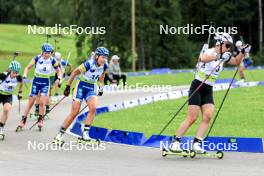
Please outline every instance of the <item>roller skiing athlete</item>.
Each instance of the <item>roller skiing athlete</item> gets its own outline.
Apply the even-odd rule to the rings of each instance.
[[[16,130],[17,131],[22,130],[26,123],[27,117],[37,97],[40,96],[39,99],[39,113],[37,121],[39,130],[40,132],[44,124],[44,122],[45,108],[48,101],[50,88],[50,76],[52,73],[52,69],[53,67],[56,71],[60,80],[62,79],[62,76],[60,66],[52,56],[53,49],[51,45],[45,42],[42,46],[42,53],[39,55],[35,56],[26,68],[25,68],[23,77],[26,78],[28,73],[30,69],[34,66],[35,68],[34,78],[32,83],[31,90],[28,101],[21,120]]]
[[[23,80],[21,75],[19,75],[19,73],[21,69],[21,65],[20,63],[16,61],[12,61],[9,65],[8,71],[6,72],[0,73],[0,103],[4,104],[3,105],[3,112],[0,119],[0,140],[4,140],[5,137],[4,130],[3,130],[8,118],[8,114],[10,111],[12,107],[12,104],[13,98],[12,94],[14,94],[14,91],[17,85],[19,84],[18,98],[19,100],[22,98],[22,94]]]
[[[227,33],[221,33],[215,35],[216,42],[215,46],[206,50],[200,55],[198,65],[198,70],[195,74],[195,78],[192,82],[189,90],[188,109],[187,116],[185,120],[181,123],[176,133],[172,138],[172,142],[169,148],[169,151],[164,151],[163,156],[168,154],[175,153],[181,153],[185,156],[189,156],[193,157],[197,154],[203,154],[203,156],[212,156],[205,151],[202,146],[203,138],[209,126],[214,111],[213,88],[215,81],[223,69],[224,63],[239,66],[246,53],[250,51],[251,47],[248,45],[244,45],[239,53],[236,57],[232,57],[232,55],[229,51],[233,41],[232,37]],[[202,120],[199,125],[197,132],[192,144],[191,151],[193,152],[187,152],[182,149],[180,144],[182,138],[187,131],[197,119],[201,110],[202,116]],[[216,157],[221,158],[223,157],[223,153],[220,150],[220,153],[215,154]]]
[[[109,55],[108,49],[103,47],[98,47],[95,51],[95,55],[91,59],[86,61],[73,71],[69,79],[66,87],[64,91],[64,95],[67,96],[70,94],[71,85],[73,81],[76,76],[81,74],[78,79],[75,86],[73,94],[73,101],[70,114],[66,118],[63,123],[58,133],[52,142],[61,145],[64,143],[63,136],[65,132],[76,117],[79,113],[82,101],[85,100],[88,108],[89,108],[89,112],[86,119],[85,124],[83,131],[82,137],[78,139],[78,143],[87,144],[91,144],[95,143],[99,144],[99,141],[92,139],[89,135],[89,131],[95,116],[96,111],[97,99],[97,95],[102,97],[103,93],[103,89],[104,83],[103,85],[104,80],[105,72],[108,66],[105,62]],[[97,94],[97,87],[96,83],[99,78],[99,90]]]

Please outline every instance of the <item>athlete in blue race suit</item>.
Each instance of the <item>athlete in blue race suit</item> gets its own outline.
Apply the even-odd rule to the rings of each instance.
[[[52,74],[53,69],[55,69],[57,73],[60,80],[62,80],[62,74],[59,63],[55,60],[52,56],[53,49],[51,45],[47,43],[45,43],[42,47],[42,54],[35,56],[26,68],[25,68],[23,77],[26,78],[27,75],[29,71],[33,66],[35,67],[35,71],[33,81],[29,98],[27,105],[22,116],[22,119],[19,124],[17,129],[22,129],[24,126],[26,122],[27,116],[29,113],[38,95],[40,95],[39,102],[39,109],[38,126],[40,130],[43,126],[43,119],[45,112],[45,108],[48,101],[50,88],[50,77]]]
[[[73,93],[73,101],[70,114],[66,118],[63,123],[59,132],[55,137],[53,142],[59,144],[63,143],[63,136],[65,132],[70,125],[78,114],[81,106],[81,102],[84,100],[87,104],[89,111],[86,119],[82,137],[80,142],[90,142],[91,140],[89,134],[89,130],[92,123],[94,119],[96,111],[97,99],[96,95],[102,96],[103,92],[103,84],[104,80],[105,72],[108,66],[105,61],[109,55],[109,50],[103,47],[98,47],[95,52],[95,54],[93,58],[87,61],[86,61],[73,71],[70,77],[64,93],[65,96],[68,96],[70,92],[70,88],[73,81],[76,76],[80,75],[76,83]],[[96,83],[99,79],[100,82],[98,95],[97,92],[97,87]]]

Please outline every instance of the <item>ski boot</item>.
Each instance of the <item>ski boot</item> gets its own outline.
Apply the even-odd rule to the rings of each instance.
[[[54,137],[56,138],[54,138],[52,143],[58,145],[62,146],[63,145],[65,141],[63,139],[63,134],[64,133],[60,132]]]
[[[168,150],[164,148],[162,150],[162,156],[165,157],[168,155],[173,155],[187,157],[189,155],[189,151],[185,150],[182,150],[181,146],[180,148],[180,138],[179,138],[175,136],[172,137],[172,142],[169,147],[169,150]]]
[[[99,145],[100,143],[100,142],[97,138],[97,140],[92,139],[89,135],[89,131],[84,130],[83,135],[83,136],[78,138],[77,142],[80,144],[88,145],[92,145],[94,144]]]
[[[44,118],[46,120],[50,118],[48,114],[49,114],[50,110],[50,105],[46,105],[46,110]]]
[[[22,119],[16,129],[16,132],[22,131],[22,130],[26,123],[27,117],[26,116],[22,116]]]
[[[169,150],[172,152],[176,153],[180,153],[183,152],[183,151],[180,146],[180,142],[176,140],[175,141],[171,143]]]
[[[207,152],[201,147],[202,143],[202,140],[198,139],[194,139],[193,146],[192,145],[192,150],[198,154],[203,154]]]
[[[0,140],[4,141],[3,140],[5,139],[5,135],[3,129],[3,127],[0,127]]]

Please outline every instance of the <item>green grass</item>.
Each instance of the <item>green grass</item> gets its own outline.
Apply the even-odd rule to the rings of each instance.
[[[241,88],[231,89],[230,93],[227,98],[213,129],[210,136],[229,136],[252,137],[264,137],[263,129],[264,125],[263,115],[264,113],[264,101],[263,103],[264,95],[264,89],[263,85],[258,87],[250,88]],[[104,127],[111,129],[115,129],[133,131],[144,132],[148,137],[152,134],[158,134],[163,127],[174,114],[177,109],[181,106],[186,99],[186,97],[176,100],[162,101],[123,110],[102,114],[97,116],[94,125]],[[176,129],[186,116],[187,107],[185,107],[163,134],[170,135],[174,134]],[[225,92],[223,91],[213,93],[217,110]],[[194,136],[198,125],[197,121],[194,126],[190,128],[186,135],[190,136]]]
[[[22,66],[22,70],[20,73],[22,76],[23,70],[29,63],[34,56],[41,53],[41,46],[46,40],[46,35],[36,35],[27,33],[27,26],[25,25],[0,24],[0,63],[0,73],[6,70],[9,64],[13,58],[13,52],[16,51],[20,52],[20,53],[16,60],[20,62]],[[77,66],[76,59],[76,53],[74,37],[73,35],[71,36],[62,36],[58,38],[59,42],[57,45],[60,49],[59,50],[61,53],[63,58],[67,58],[69,50],[71,54],[69,60],[75,67]],[[28,89],[24,86],[23,97],[25,99],[27,98],[31,87],[31,83],[27,84]],[[31,69],[28,75],[28,78],[32,78],[34,73],[34,69]],[[49,42],[55,47],[54,39],[50,37]],[[60,91],[62,94],[62,89]]]
[[[1,65],[0,68],[0,72],[3,72],[8,66],[10,62],[13,58],[13,51],[17,51],[21,53],[17,58],[18,61],[21,62],[23,69],[27,65],[34,56],[41,53],[41,46],[46,40],[46,36],[42,35],[28,34],[27,31],[27,26],[23,25],[19,25],[1,24],[0,27],[0,61]],[[57,39],[59,40],[58,46],[63,58],[67,58],[69,50],[71,52],[71,56],[69,60],[75,67],[77,65],[76,60],[76,52],[75,45],[74,36],[63,36]],[[48,40],[54,47],[54,39],[52,38]],[[32,78],[33,72],[32,70],[29,75]]]
[[[137,83],[141,83],[144,85],[171,85],[175,86],[180,85],[189,85],[191,81],[192,81],[194,77],[193,73],[180,73],[176,74],[170,74],[154,75],[142,76],[138,76],[128,77],[128,84],[131,85],[136,85]],[[246,70],[245,73],[248,82],[249,81],[263,81],[264,79],[263,74],[264,76],[264,70]],[[234,70],[230,71],[228,70],[224,70],[220,75],[219,79],[228,78],[232,78],[235,72]],[[237,80],[239,80],[239,72],[236,77]]]

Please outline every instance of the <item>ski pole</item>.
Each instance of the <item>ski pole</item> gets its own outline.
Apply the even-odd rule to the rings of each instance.
[[[62,102],[64,98],[65,100],[66,96],[63,97],[50,109],[49,114],[56,106]],[[30,128],[30,131],[38,122],[38,121],[34,123]],[[45,113],[43,116],[44,117],[49,113]]]
[[[51,35],[47,34],[46,37],[46,43],[50,42],[49,41],[49,38],[51,38]]]
[[[217,69],[219,65],[223,63],[224,60],[221,60],[217,65],[210,73],[211,74],[206,75],[206,77],[203,81],[201,84],[200,82],[200,84],[189,97],[178,110],[174,115],[167,123],[162,129],[158,135],[159,137],[162,134],[169,125],[175,118],[177,116],[187,103],[194,95],[200,88],[205,82],[207,80],[208,80],[212,73]],[[221,51],[222,54],[222,49],[220,49]]]
[[[226,92],[223,99],[217,112],[214,118],[209,130],[208,131],[208,132],[205,138],[206,139],[209,135],[214,125],[221,110],[224,103],[229,92],[232,85],[237,74],[239,70],[239,68],[237,68],[235,74],[234,74],[232,79]]]

